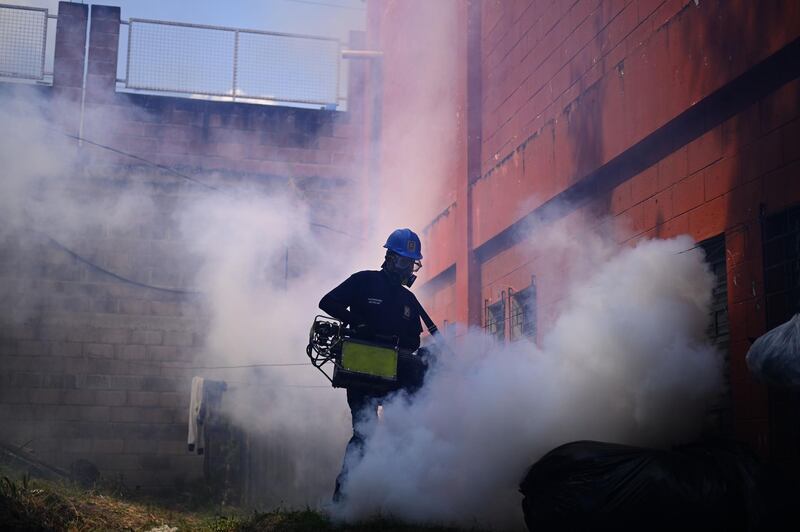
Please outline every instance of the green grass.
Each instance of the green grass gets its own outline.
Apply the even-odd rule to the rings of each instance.
[[[84,489],[70,483],[35,479],[11,470],[0,468],[0,522],[5,530],[32,531],[36,530],[81,532],[113,530],[148,531],[155,527],[173,527],[180,531],[221,532],[253,532],[276,531],[301,532],[409,532],[414,531],[437,532],[456,532],[455,528],[413,526],[393,519],[379,518],[356,524],[335,524],[325,515],[310,509],[297,511],[248,512],[241,510],[210,505],[204,508],[163,498],[157,499],[128,494],[119,483],[103,483],[92,489]]]

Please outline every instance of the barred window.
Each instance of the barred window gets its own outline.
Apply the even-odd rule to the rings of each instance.
[[[485,300],[485,330],[498,341],[503,342],[505,338],[505,291],[503,291],[500,300],[493,304],[489,304],[489,300]]]
[[[712,288],[712,298],[709,313],[709,324],[706,331],[708,339],[719,351],[723,357],[723,371],[724,387],[722,392],[710,406],[708,428],[721,435],[731,435],[733,430],[733,407],[730,377],[730,356],[729,352],[730,334],[728,318],[728,298],[726,264],[726,251],[725,236],[722,234],[703,241],[697,245],[705,252],[705,259],[716,280]]]
[[[800,204],[766,217],[763,221],[763,253],[766,329],[770,330],[792,318],[793,314],[800,312]],[[800,466],[800,424],[797,419],[800,408],[800,392],[775,388],[769,388],[769,434],[770,455],[775,463],[795,467]]]
[[[536,299],[536,286],[534,280],[532,279],[531,285],[527,288],[518,292],[512,292],[509,288],[510,298],[510,341],[516,341],[526,338],[535,342],[537,328]]]

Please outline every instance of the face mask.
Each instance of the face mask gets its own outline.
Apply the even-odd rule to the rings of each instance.
[[[412,273],[420,270],[422,266],[421,261],[398,255],[394,257],[394,267],[399,271],[410,270]]]
[[[396,283],[410,287],[416,279],[416,275],[412,272],[418,271],[421,266],[421,262],[399,256],[387,256],[383,268],[386,272]]]

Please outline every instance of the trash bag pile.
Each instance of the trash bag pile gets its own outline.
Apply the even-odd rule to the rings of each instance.
[[[796,314],[792,319],[759,337],[750,348],[746,357],[746,362],[749,369],[755,376],[765,383],[777,387],[800,390],[800,314]]]
[[[786,489],[775,484],[752,452],[737,443],[721,442],[686,445],[668,451],[592,441],[577,441],[553,449],[531,467],[521,484],[525,522],[529,530],[540,532],[561,530],[668,531],[683,530],[728,531],[775,530],[781,523],[783,511],[772,511],[788,493]]]

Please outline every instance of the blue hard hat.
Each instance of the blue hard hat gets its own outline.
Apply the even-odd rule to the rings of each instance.
[[[420,260],[423,258],[421,252],[421,242],[417,234],[407,228],[404,228],[395,230],[391,233],[383,247],[401,256],[407,257],[416,260]]]

